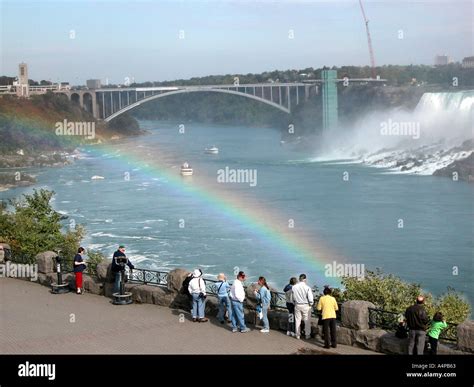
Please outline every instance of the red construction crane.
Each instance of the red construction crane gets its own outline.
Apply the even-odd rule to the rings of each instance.
[[[371,67],[371,76],[373,79],[377,79],[376,78],[375,59],[369,30],[369,21],[366,16],[361,0],[359,0],[360,7],[362,12],[366,28],[368,44],[370,57]]]

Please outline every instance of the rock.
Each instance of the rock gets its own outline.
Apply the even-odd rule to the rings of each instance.
[[[114,281],[114,276],[111,270],[111,260],[104,260],[98,264],[96,269],[97,275],[98,280],[102,282],[113,283]]]
[[[388,354],[408,354],[408,338],[401,339],[396,337],[394,333],[387,333],[380,337],[380,352]]]
[[[125,290],[132,293],[132,298],[135,302],[139,303],[143,303],[159,305],[169,307],[173,300],[173,293],[167,289],[162,287],[149,285],[131,284],[125,284]]]
[[[191,309],[191,303],[190,298],[186,295],[173,292],[172,293],[172,301],[170,305],[171,308],[180,309],[187,310],[185,311],[190,311]]]
[[[1,245],[5,250],[0,250],[0,263],[4,263],[6,260],[6,254],[5,249],[6,250],[11,250],[11,248],[9,244],[5,243],[0,243],[0,247]]]
[[[342,321],[342,325],[348,328],[359,330],[365,330],[369,329],[369,313],[368,308],[375,308],[375,305],[373,303],[366,301],[352,300],[354,301],[347,301],[342,304],[341,311]]]
[[[438,352],[436,352],[440,355],[462,355],[467,353],[457,349],[455,344],[446,344],[438,343]]]
[[[322,326],[319,326],[318,323],[319,318],[315,317],[311,317],[310,321],[311,327],[311,334],[310,334],[313,338],[317,336],[317,334],[321,332],[322,334]]]
[[[474,352],[474,321],[470,320],[462,323],[457,326],[457,346],[460,350],[470,352]]]
[[[384,330],[380,329],[370,329],[366,330],[358,330],[354,332],[353,341],[353,345],[362,348],[378,352],[380,352],[381,348],[381,342],[380,344],[381,337],[385,336],[388,333]]]
[[[40,253],[36,255],[36,262],[38,265],[38,272],[47,274],[55,271],[55,258],[57,255],[57,253],[50,251],[45,251],[47,252]]]
[[[254,324],[257,322],[258,318],[257,318],[255,310],[251,310],[247,308],[244,308],[244,319],[246,324],[256,325]]]
[[[50,281],[47,274],[43,273],[38,273],[38,277],[37,282],[42,285],[45,286],[50,286],[51,283],[48,281]]]
[[[104,294],[103,283],[97,279],[92,277],[88,275],[83,275],[83,288],[86,292],[98,295],[102,295]]]
[[[45,273],[48,284],[49,285],[54,284],[52,283],[57,283],[57,274],[55,272],[51,272],[49,273]],[[64,279],[64,276],[63,277]]]
[[[205,315],[208,316],[213,316],[213,317],[217,316],[218,310],[218,300],[217,298],[212,296],[208,296],[206,300],[205,311]]]
[[[182,288],[182,285],[184,280],[190,272],[186,270],[181,268],[178,268],[173,270],[168,273],[167,286],[169,290],[175,293],[180,293]]]
[[[445,167],[441,168],[437,170],[432,174],[435,176],[444,176],[454,180],[454,176],[459,180],[470,182],[474,182],[474,152],[465,158],[453,161],[453,162]]]
[[[336,331],[336,335],[337,343],[340,344],[345,345],[352,346],[354,342],[354,335],[355,331],[349,328],[341,326],[337,326]]]
[[[276,330],[287,330],[288,322],[288,313],[284,311],[280,310],[275,310],[269,309],[268,314],[269,324],[271,329]],[[257,321],[261,323],[260,319]]]
[[[77,290],[76,289],[75,280],[75,274],[73,273],[68,273],[62,276],[62,279],[64,283],[68,283],[69,288],[73,291]],[[57,283],[57,275],[58,274],[54,273],[54,278],[55,278],[53,282]]]
[[[114,284],[112,283],[107,283],[107,282],[103,284],[103,288],[104,296],[109,297],[107,298],[112,298],[113,296],[113,292]]]
[[[257,301],[254,291],[260,289],[258,285],[253,283],[253,284],[248,285],[245,289],[246,297],[245,301],[246,305],[247,308],[251,309],[255,309],[257,305]]]

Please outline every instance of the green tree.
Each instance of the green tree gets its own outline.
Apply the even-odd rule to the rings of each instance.
[[[87,253],[87,272],[92,276],[97,276],[97,265],[104,261],[106,259],[104,255],[100,252],[95,251],[91,250],[88,250]]]
[[[403,314],[407,308],[414,303],[418,295],[422,294],[425,298],[425,303],[427,311],[431,318],[436,311],[441,311],[444,315],[447,321],[453,323],[460,323],[470,316],[470,304],[457,292],[451,288],[444,294],[438,297],[433,297],[430,293],[423,291],[419,284],[408,283],[393,275],[385,274],[379,269],[375,271],[366,271],[363,280],[353,277],[344,277],[342,281],[344,288],[344,293],[342,298],[345,300],[364,300],[372,302],[377,307],[384,310]]]
[[[84,230],[82,226],[78,226],[74,229],[69,229],[65,232],[62,231],[62,226],[61,222],[64,218],[52,208],[51,202],[54,192],[41,189],[42,190],[34,190],[32,194],[28,195],[23,195],[23,199],[18,199],[11,201],[12,211],[8,211],[7,207],[3,205],[0,211],[0,238],[11,244],[13,260],[29,263],[33,263],[36,255],[41,252],[49,250],[61,250],[61,255],[68,259],[72,259],[84,234]]]

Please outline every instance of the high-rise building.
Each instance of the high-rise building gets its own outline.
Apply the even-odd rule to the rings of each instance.
[[[90,79],[86,81],[86,85],[88,89],[99,89],[101,87],[101,83],[100,79]]]
[[[471,57],[467,57],[463,58],[462,63],[462,67],[465,68],[474,68],[474,56],[469,56]]]
[[[323,116],[323,130],[331,129],[335,128],[338,124],[338,107],[337,84],[336,86],[337,78],[337,70],[322,70],[321,77],[322,75],[323,83],[322,87],[323,89],[322,95],[323,101],[322,100]]]
[[[442,66],[447,65],[452,62],[449,56],[445,55],[436,55],[435,58],[435,66]]]

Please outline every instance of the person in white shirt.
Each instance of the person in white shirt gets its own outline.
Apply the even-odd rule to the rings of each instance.
[[[303,320],[305,324],[305,329],[306,339],[310,339],[311,329],[310,320],[311,316],[311,312],[314,301],[312,290],[306,283],[306,274],[301,274],[299,278],[299,282],[292,287],[292,296],[295,308],[294,315],[295,313],[296,335],[296,339],[300,339],[301,321]]]
[[[243,304],[245,297],[245,291],[242,283],[245,279],[245,274],[242,270],[237,274],[237,279],[233,283],[230,291],[230,295],[232,308],[232,314],[231,318],[232,324],[232,333],[238,332],[238,326],[241,333],[246,333],[251,330],[246,327],[245,322]]]
[[[195,269],[193,273],[193,279],[189,283],[188,290],[191,295],[192,299],[192,314],[193,322],[206,322],[209,320],[205,316],[206,290],[205,282],[202,276],[202,271],[199,269]]]

